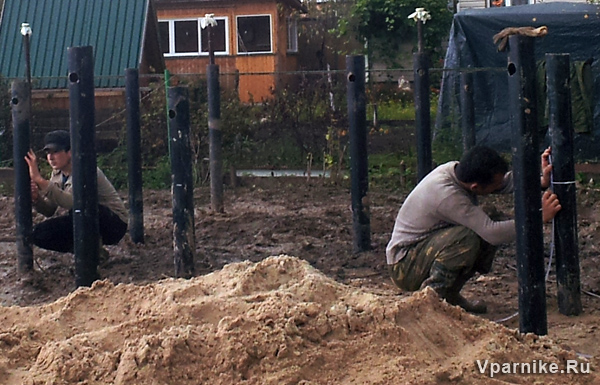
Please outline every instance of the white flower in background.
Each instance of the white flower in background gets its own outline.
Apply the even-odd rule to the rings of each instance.
[[[32,30],[29,24],[30,23],[22,23],[20,33],[24,36],[31,36],[32,34]]]
[[[416,8],[415,10],[412,14],[408,16],[409,19],[413,19],[416,22],[421,21],[425,24],[427,20],[431,20],[431,16],[428,11],[425,10],[425,8]]]
[[[207,26],[213,26],[211,27],[217,26],[217,22],[214,17],[214,14],[210,13],[212,14],[205,14],[205,17],[200,20],[200,24],[202,29],[203,29]]]

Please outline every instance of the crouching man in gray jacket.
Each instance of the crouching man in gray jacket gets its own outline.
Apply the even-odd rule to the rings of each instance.
[[[391,238],[386,249],[387,266],[393,281],[401,290],[414,291],[429,286],[450,303],[473,313],[486,313],[486,305],[478,301],[470,302],[460,294],[463,285],[477,272],[486,273],[490,271],[497,245],[514,241],[516,237],[515,220],[494,220],[478,205],[477,197],[493,193],[511,193],[513,189],[513,180],[506,161],[493,149],[483,146],[476,146],[464,154],[459,162],[454,161],[439,166],[426,176],[411,192],[398,212]],[[561,207],[556,195],[547,189],[542,196],[542,215],[544,223],[552,220]],[[551,168],[549,163],[550,147],[541,155],[542,169],[541,185],[545,189],[549,187]]]

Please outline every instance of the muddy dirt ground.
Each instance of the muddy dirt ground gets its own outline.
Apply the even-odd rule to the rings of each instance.
[[[410,191],[409,187],[391,188],[373,182],[369,188],[372,250],[353,253],[351,198],[348,181],[299,177],[241,178],[238,187],[225,186],[225,213],[212,213],[208,186],[195,188],[195,273],[198,280],[190,283],[170,280],[175,275],[173,244],[172,201],[170,191],[144,191],[144,244],[133,244],[128,235],[117,246],[107,246],[111,258],[98,269],[103,282],[87,293],[75,289],[74,256],[34,248],[34,273],[18,275],[15,241],[14,200],[9,190],[0,195],[0,311],[3,327],[0,333],[0,384],[146,384],[165,383],[192,384],[332,384],[527,383],[572,384],[596,383],[600,349],[600,256],[598,251],[600,236],[600,191],[591,184],[577,185],[579,251],[583,313],[577,316],[564,316],[558,310],[555,264],[551,263],[546,280],[548,337],[540,340],[519,335],[518,288],[515,244],[500,247],[491,273],[472,278],[462,291],[468,298],[485,300],[489,313],[474,318],[444,305],[433,293],[402,293],[388,278],[384,255],[398,209]],[[590,360],[593,376],[505,376],[497,381],[477,372],[474,359],[530,361],[536,359],[563,361],[567,357]],[[298,355],[272,363],[265,357],[259,360],[236,344],[260,349],[271,345],[274,330],[284,333],[287,349]],[[367,317],[349,328],[340,326],[334,309],[357,305],[362,316],[396,319],[391,326],[380,325]],[[164,362],[170,356],[157,348],[148,353],[148,346],[170,342],[192,349],[198,337],[203,341],[195,354]],[[407,150],[415,139],[408,133],[371,142],[371,150]],[[508,216],[514,216],[512,196],[485,197],[480,203],[493,205]],[[324,336],[315,339],[313,330],[304,335],[288,328],[292,319],[300,329],[314,325],[306,315],[314,318],[316,334],[323,334],[323,318],[330,326]],[[283,266],[289,266],[290,282],[299,282],[301,292],[293,292],[278,278]],[[546,265],[552,252],[552,225],[544,225]],[[315,276],[293,260],[268,258],[283,255],[295,257],[318,270],[324,277]],[[193,303],[170,307],[182,289]],[[230,361],[247,368],[243,371],[218,368]],[[116,332],[124,341],[118,346],[109,341]],[[250,285],[254,291],[240,294],[234,289]],[[188,379],[171,380],[176,373],[189,373]],[[211,341],[222,333],[223,337],[210,351]],[[332,365],[343,355],[346,366]],[[103,321],[89,312],[104,312]],[[44,218],[34,213],[34,223]],[[336,289],[328,279],[343,286]],[[288,303],[293,296],[301,302]],[[127,191],[120,192],[126,202]]]
[[[351,286],[367,288],[404,297],[412,294],[399,292],[388,278],[385,263],[385,250],[398,208],[408,193],[408,189],[370,189],[372,250],[356,254],[352,249],[352,219],[350,207],[350,192],[346,184],[332,184],[328,179],[282,178],[246,178],[241,187],[225,189],[225,212],[221,214],[211,213],[209,190],[203,187],[195,189],[196,274],[200,276],[220,269],[226,264],[248,260],[258,262],[270,256],[285,254],[306,260],[315,268],[337,281]],[[579,255],[580,259],[583,312],[580,316],[567,317],[558,313],[556,276],[553,263],[547,278],[548,334],[565,347],[585,355],[600,356],[600,330],[600,279],[598,247],[600,229],[598,201],[600,193],[596,188],[578,185]],[[111,257],[99,270],[101,277],[115,283],[148,284],[174,275],[171,196],[169,191],[145,191],[144,202],[145,243],[133,244],[128,236],[117,246],[107,246]],[[73,255],[34,249],[35,269],[33,278],[25,279],[17,273],[14,239],[14,199],[10,196],[1,196],[0,202],[0,272],[2,279],[1,301],[4,306],[16,305],[25,306],[49,303],[69,294],[75,290]],[[506,326],[518,329],[518,288],[514,244],[501,247],[490,274],[474,277],[464,288],[465,296],[486,300],[490,312],[481,317],[497,321]],[[488,198],[484,203],[492,203],[509,215],[513,214],[511,196]],[[550,255],[551,225],[545,225],[545,254]],[[41,216],[35,215],[34,222],[42,220]],[[126,191],[121,194],[126,201]]]

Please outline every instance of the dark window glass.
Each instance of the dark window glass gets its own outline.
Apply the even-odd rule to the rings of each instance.
[[[212,27],[213,31],[212,42],[213,48],[215,52],[226,52],[226,41],[225,20],[219,19],[217,22],[217,26]],[[208,52],[208,27],[201,30],[201,52]]]
[[[169,22],[164,21],[166,22],[159,22],[159,32],[160,44],[163,55],[165,53],[169,53]]]
[[[194,21],[175,21],[175,53],[187,53],[198,52],[198,23],[195,19]]]
[[[298,52],[298,39],[297,24],[297,20],[293,18],[288,18],[288,47],[287,45],[288,52]]]
[[[271,52],[271,37],[270,16],[249,16],[239,17],[237,20],[238,46],[238,53],[251,52]]]

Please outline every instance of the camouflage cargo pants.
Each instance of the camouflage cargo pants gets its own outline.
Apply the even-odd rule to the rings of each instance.
[[[453,226],[436,231],[427,238],[412,246],[407,250],[404,258],[394,265],[388,265],[388,269],[393,282],[400,288],[406,291],[414,291],[419,290],[423,281],[429,277],[432,264],[436,262],[453,275],[469,278],[476,272],[487,273],[491,270],[493,259],[497,248],[486,242],[473,231],[463,226]]]

